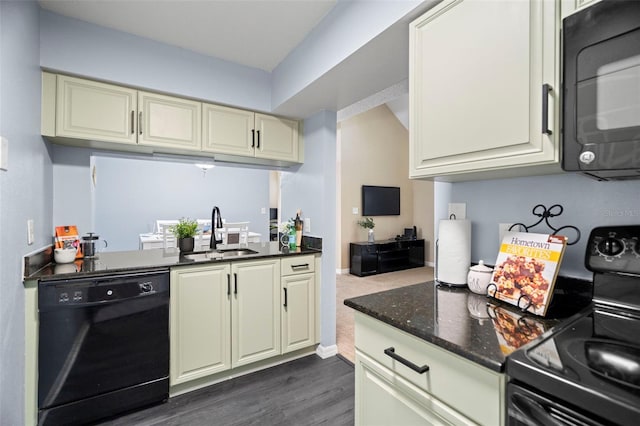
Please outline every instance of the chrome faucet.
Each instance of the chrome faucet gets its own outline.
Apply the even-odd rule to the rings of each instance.
[[[216,249],[218,244],[222,244],[222,239],[218,240],[216,237],[216,230],[222,228],[223,226],[219,208],[216,206],[214,206],[212,211],[211,226],[211,230],[210,249]]]

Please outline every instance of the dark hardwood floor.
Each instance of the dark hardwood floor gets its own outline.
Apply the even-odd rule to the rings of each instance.
[[[354,425],[354,369],[351,363],[338,356],[325,359],[312,355],[303,358],[172,398],[168,402],[104,422],[99,426],[162,425],[216,426],[249,425],[289,425],[293,426],[322,425]]]

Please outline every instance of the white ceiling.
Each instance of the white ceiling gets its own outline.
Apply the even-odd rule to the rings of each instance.
[[[336,0],[161,0],[39,0],[39,4],[45,9],[63,15],[147,38],[239,64],[271,72],[305,37],[322,19],[335,4]]]
[[[352,0],[37,0],[43,8],[56,13],[183,48],[202,54],[270,72],[295,48],[338,2]],[[276,108],[274,113],[301,118],[307,117],[321,110],[339,111],[382,91],[407,80],[408,74],[408,21],[405,17],[309,86]],[[387,101],[376,96],[379,105]],[[377,106],[366,104],[367,108]]]

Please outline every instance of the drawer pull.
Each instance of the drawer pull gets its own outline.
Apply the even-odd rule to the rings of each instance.
[[[306,263],[305,264],[291,265],[291,269],[309,269],[309,265],[310,264]]]
[[[424,365],[420,367],[395,353],[395,347],[391,347],[384,350],[385,354],[395,360],[396,360],[420,374],[422,374],[428,371],[430,367],[428,365]]]

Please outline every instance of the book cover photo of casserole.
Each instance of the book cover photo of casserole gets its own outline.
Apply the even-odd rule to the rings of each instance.
[[[497,299],[514,305],[535,315],[544,316],[550,303],[553,293],[553,289],[567,242],[566,236],[520,232],[506,232],[503,238],[489,286],[488,294]]]

